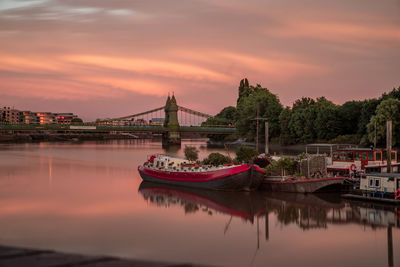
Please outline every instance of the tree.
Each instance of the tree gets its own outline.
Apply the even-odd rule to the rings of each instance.
[[[363,102],[359,101],[349,101],[342,104],[344,105],[339,106],[338,111],[342,125],[341,124],[341,128],[340,135],[357,134],[358,132],[358,126],[360,122],[362,107],[363,109]]]
[[[256,87],[252,86],[245,88],[238,100],[237,109],[237,118],[236,127],[238,130],[239,135],[251,140],[255,140],[256,134],[256,123],[255,119],[257,114],[257,104],[259,107],[259,116],[267,119],[269,124],[269,137],[278,137],[280,131],[279,116],[283,108],[276,95],[271,93],[267,88],[263,88],[258,83]],[[264,138],[265,127],[263,123],[261,123],[259,131],[261,139]]]
[[[375,139],[375,133],[376,137],[377,144],[381,145],[385,143],[386,131],[386,120],[392,120],[393,128],[393,138],[392,142],[393,146],[400,143],[400,138],[399,134],[400,128],[400,100],[391,98],[386,99],[388,100],[384,100],[376,107],[376,115],[372,116],[370,122],[367,126],[368,139],[372,144]]]
[[[286,107],[286,108],[282,110],[279,116],[280,128],[280,144],[286,145],[293,144],[294,142],[294,137],[289,127],[289,125],[291,118],[292,114],[292,110],[288,107]]]
[[[239,162],[248,162],[258,155],[258,153],[255,148],[247,146],[242,146],[236,150],[236,160]]]
[[[360,116],[358,123],[358,135],[362,137],[361,138],[360,142],[362,145],[366,145],[370,142],[369,141],[367,130],[367,126],[370,122],[371,118],[375,113],[377,107],[380,103],[380,101],[376,99],[368,99],[370,100],[366,100],[362,101],[361,105],[361,109]]]
[[[212,165],[216,166],[224,164],[231,162],[230,161],[229,157],[226,156],[220,153],[213,152],[215,153],[211,153],[208,157],[203,160],[203,164],[206,165]]]
[[[291,134],[295,142],[300,143],[308,143],[314,141],[316,138],[316,133],[314,125],[315,118],[316,118],[315,102],[314,100],[308,101],[310,100],[306,98],[302,98],[302,100],[296,101],[292,108],[292,112],[288,127],[289,127]],[[295,103],[301,103],[301,106]]]
[[[315,126],[316,134],[318,140],[322,140],[327,141],[332,139],[336,137],[341,134],[341,129],[342,123],[341,118],[338,111],[338,107],[334,106],[330,106],[320,110],[316,113]]]
[[[184,152],[185,156],[186,159],[190,161],[194,161],[198,159],[198,155],[199,151],[196,147],[192,146],[185,146]]]
[[[387,99],[392,98],[400,100],[400,86],[396,89],[397,88],[393,88],[393,90],[391,92],[387,93],[383,93],[381,97],[382,100],[386,100]]]

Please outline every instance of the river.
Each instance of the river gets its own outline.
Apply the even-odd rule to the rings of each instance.
[[[345,200],[336,194],[275,194],[264,192],[248,192],[234,193],[184,189],[152,184],[143,184],[136,167],[150,154],[161,153],[183,156],[183,149],[163,150],[159,141],[141,140],[120,140],[104,142],[0,144],[0,245],[52,250],[89,255],[103,255],[146,260],[176,263],[191,263],[218,266],[400,266],[400,209]],[[200,159],[209,153],[224,149],[208,149],[204,140],[183,140],[182,149],[186,143],[200,148]]]

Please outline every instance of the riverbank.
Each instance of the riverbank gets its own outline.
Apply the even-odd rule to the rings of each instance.
[[[110,140],[131,139],[148,138],[152,138],[152,135],[148,133],[137,133],[133,134],[127,133],[105,134],[107,133],[89,133],[91,134],[83,133],[72,134],[54,133],[25,133],[23,134],[0,134],[0,143],[19,143],[42,142],[48,142],[71,141],[76,141],[99,140]]]
[[[28,266],[42,267],[57,266],[87,266],[106,267],[117,266],[121,267],[128,266],[161,267],[184,266],[200,267],[200,265],[186,264],[167,263],[129,259],[123,259],[114,257],[102,256],[88,256],[76,254],[62,253],[49,250],[40,250],[14,247],[0,246],[0,266],[5,267]]]

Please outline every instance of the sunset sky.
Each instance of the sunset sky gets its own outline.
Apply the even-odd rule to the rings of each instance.
[[[239,81],[246,76],[252,84],[259,83],[278,96],[284,105],[291,105],[293,101],[303,96],[318,97],[323,95],[339,105],[348,100],[377,97],[384,92],[400,86],[400,0],[332,0],[328,1],[308,0],[141,0],[0,0],[0,106],[12,106],[21,110],[64,112],[72,112],[87,120],[128,115],[162,106],[169,92],[174,92],[180,105],[213,115],[227,105],[235,105]]]

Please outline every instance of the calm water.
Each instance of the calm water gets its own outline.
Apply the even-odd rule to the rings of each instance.
[[[390,207],[374,206],[345,201],[334,195],[323,195],[271,194],[259,192],[245,193],[222,193],[169,187],[153,184],[143,184],[136,167],[145,160],[147,154],[166,153],[158,142],[138,140],[123,141],[74,143],[55,143],[0,145],[0,245],[27,247],[94,255],[103,255],[181,263],[185,262],[224,266],[389,266],[388,235],[392,237],[394,266],[400,266],[400,212]],[[204,140],[185,141],[199,147],[201,157],[219,149],[206,149]],[[182,149],[175,149],[167,153],[174,155],[183,155]]]

